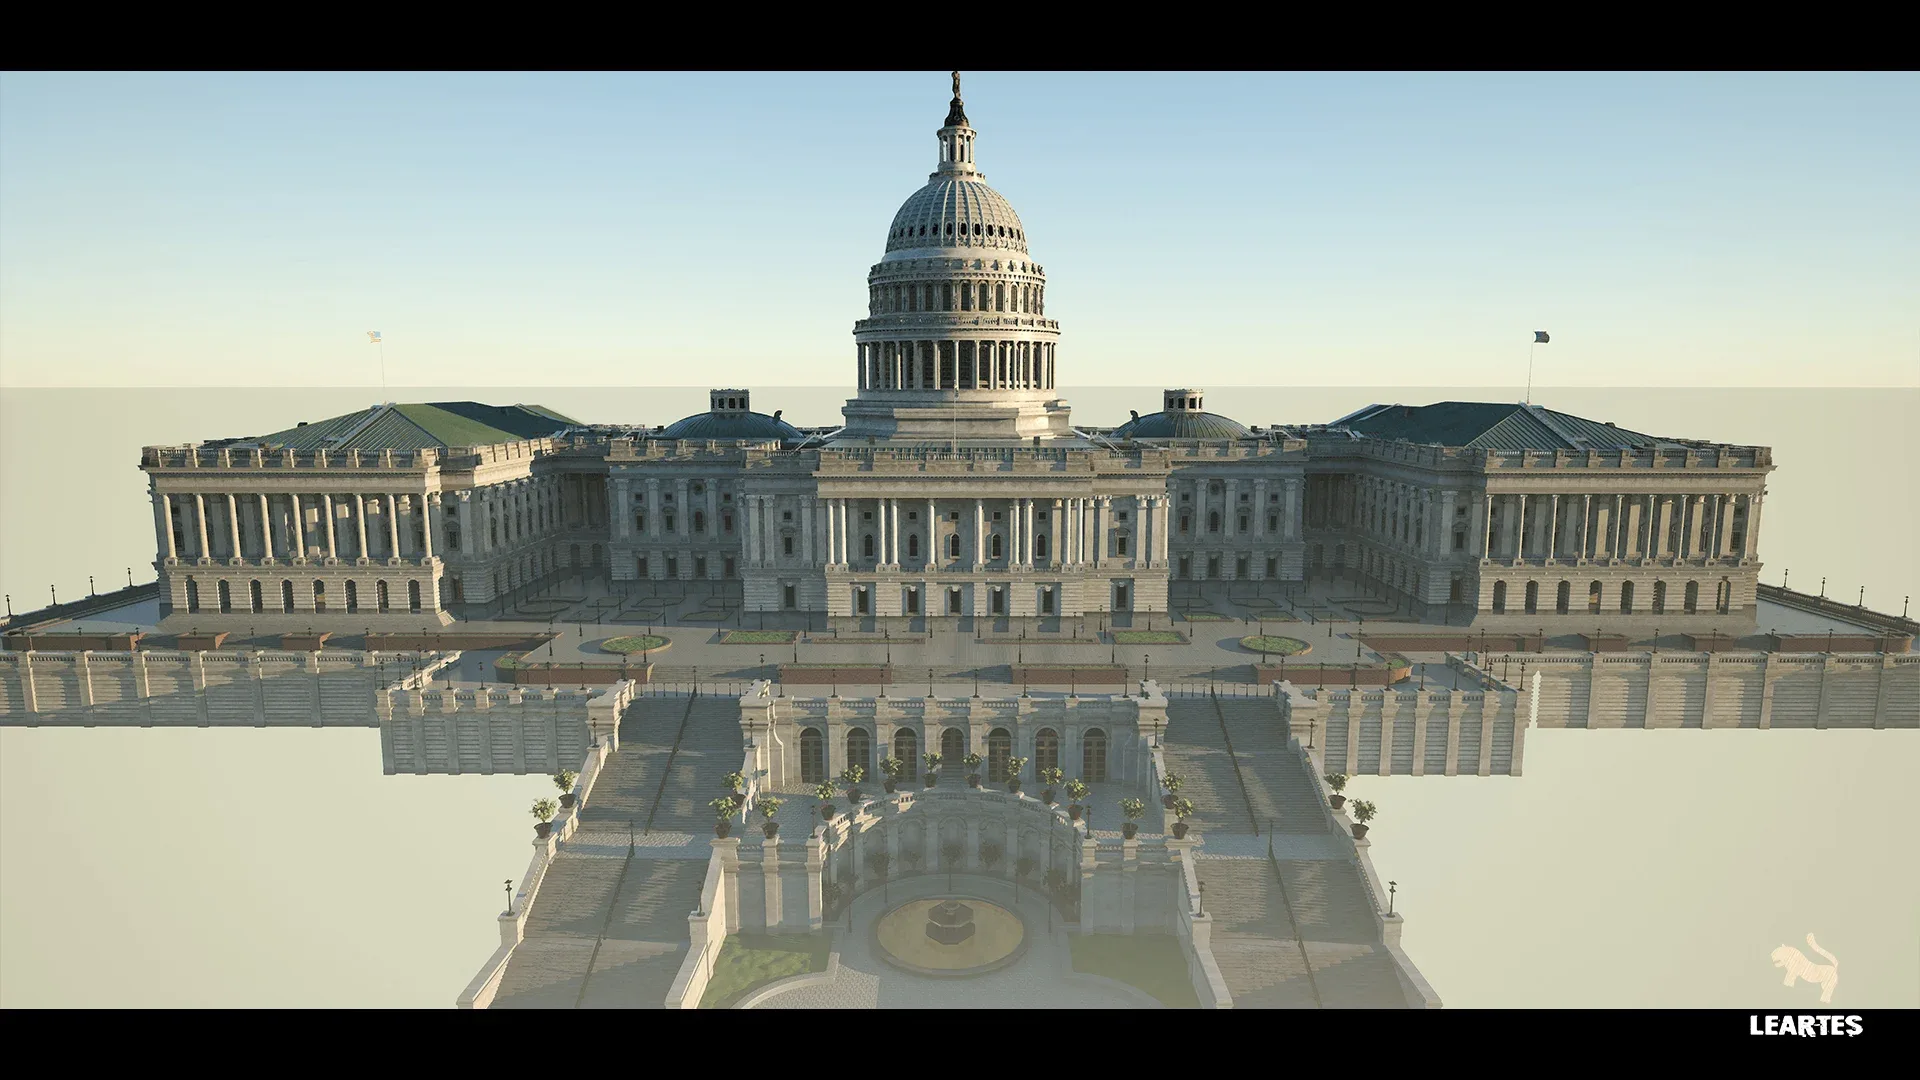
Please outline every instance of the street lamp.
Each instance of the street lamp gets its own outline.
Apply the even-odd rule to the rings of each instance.
[[[512,890],[513,882],[509,878],[505,883],[505,890],[507,898],[507,905],[505,914],[510,917],[514,915],[512,901]]]
[[[1390,880],[1389,885],[1390,891],[1389,916],[1394,915],[1394,896],[1397,889],[1397,882]]]

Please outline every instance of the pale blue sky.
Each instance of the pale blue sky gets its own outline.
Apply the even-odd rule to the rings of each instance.
[[[1535,380],[1542,385],[1920,385],[1920,78],[1910,74],[1133,74],[968,72],[963,89],[986,179],[1013,202],[1050,281],[1049,314],[1062,320],[1062,386],[1115,384],[1518,385],[1533,329],[1551,331]],[[809,74],[0,74],[0,385],[304,385],[378,382],[366,329],[384,332],[390,382],[400,385],[851,385],[853,323],[894,210],[930,173],[949,90],[946,72]]]

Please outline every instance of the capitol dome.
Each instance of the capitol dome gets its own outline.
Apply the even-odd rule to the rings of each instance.
[[[837,443],[883,439],[916,442],[1004,442],[1076,438],[1056,388],[1058,323],[1047,316],[1045,269],[1031,259],[1024,225],[1007,199],[986,184],[975,159],[976,133],[966,115],[955,72],[953,98],[939,131],[936,170],[901,204],[889,227],[883,257],[869,269],[867,315],[855,323],[858,398],[848,401]]]

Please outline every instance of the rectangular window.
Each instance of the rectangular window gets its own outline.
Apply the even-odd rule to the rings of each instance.
[[[723,567],[723,577],[727,579],[731,579],[735,578],[736,574],[735,562],[733,557],[729,556],[724,558]]]
[[[1041,590],[1040,599],[1040,614],[1045,615],[1050,615],[1054,613],[1054,590],[1049,588]]]
[[[1117,555],[1122,556],[1128,555],[1128,535],[1121,534],[1116,536],[1116,541]]]
[[[949,519],[952,522],[959,522],[961,516],[958,511],[950,512]]]
[[[868,615],[870,608],[869,600],[870,594],[866,588],[855,589],[856,613],[860,615]]]
[[[790,522],[793,520],[793,513],[790,509],[786,511],[783,511],[783,521]]]
[[[917,590],[913,588],[908,588],[905,593],[905,610],[907,615],[917,615],[919,611],[919,598]]]
[[[960,589],[949,589],[948,598],[948,613],[952,615],[960,615],[962,611],[962,593]]]
[[[782,536],[783,546],[783,554],[789,556],[794,555],[794,544],[792,536]]]
[[[784,586],[783,591],[783,606],[789,610],[796,608],[796,586],[789,584]]]
[[[1455,532],[1453,535],[1453,550],[1458,551],[1465,550],[1466,534],[1463,532]]]

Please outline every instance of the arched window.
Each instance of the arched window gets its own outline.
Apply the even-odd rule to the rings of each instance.
[[[1666,603],[1666,583],[1662,581],[1656,581],[1653,586],[1653,593],[1651,609],[1652,614],[1664,614]]]
[[[316,612],[324,612],[326,608],[326,590],[324,581],[315,580],[312,587],[313,597],[313,607]]]
[[[1619,609],[1621,614],[1631,614],[1633,609],[1634,585],[1631,581],[1622,583],[1620,590]]]
[[[875,557],[875,537],[871,534],[866,534],[863,538],[863,556],[870,558]]]
[[[254,613],[262,613],[264,609],[262,583],[257,580],[252,580],[249,587],[250,610]]]
[[[956,533],[949,536],[948,547],[948,553],[949,557],[957,559],[960,555],[960,549],[961,543],[959,535]]]
[[[1602,583],[1596,580],[1590,582],[1588,594],[1588,614],[1597,614],[1601,611],[1602,599]]]
[[[291,613],[295,612],[294,585],[290,580],[282,580],[282,608],[284,613]]]
[[[345,583],[346,612],[353,613],[359,611],[359,603],[357,582],[349,580]]]
[[[1723,579],[1716,588],[1716,612],[1720,614],[1730,614],[1731,588],[1730,581]]]
[[[918,774],[918,760],[917,737],[911,728],[902,728],[896,731],[893,741],[893,756],[904,763],[903,780],[917,779]]]
[[[958,727],[947,727],[941,733],[940,752],[944,767],[955,769],[962,767],[967,751],[966,733]]]
[[[864,776],[870,779],[874,777],[874,764],[872,760],[872,737],[866,729],[857,727],[849,730],[846,739],[846,757],[848,766],[858,765],[863,771]]]
[[[1036,778],[1047,769],[1059,767],[1059,741],[1057,733],[1052,728],[1042,728],[1035,734],[1034,755],[1035,772]]]
[[[1107,781],[1107,738],[1103,730],[1096,728],[1088,730],[1083,736],[1083,756],[1081,779],[1087,783],[1099,783]]]
[[[700,510],[695,510],[692,515],[692,528],[695,533],[704,534],[706,527],[705,523],[704,512]]]
[[[1695,581],[1690,581],[1685,584],[1683,613],[1690,614],[1697,613],[1699,594],[1699,584]]]
[[[803,784],[814,785],[822,783],[826,778],[824,739],[819,729],[808,727],[801,732],[800,741],[800,762],[801,780]]]
[[[1012,741],[1009,732],[1003,728],[996,728],[990,732],[987,739],[988,751],[988,779],[992,782],[1004,782],[1007,778],[1007,769],[1012,753]]]
[[[918,558],[920,554],[919,548],[918,537],[917,533],[909,535],[907,543],[907,553],[910,558]]]
[[[416,580],[408,582],[409,612],[417,613],[422,610],[422,594],[420,582]]]
[[[1046,533],[1038,533],[1035,537],[1034,541],[1035,553],[1036,558],[1043,559],[1048,558],[1048,537]]]
[[[1002,556],[1002,537],[996,534],[991,537],[990,544],[990,558],[997,559]]]
[[[1529,614],[1536,614],[1538,610],[1538,598],[1539,586],[1537,582],[1528,582],[1525,589],[1525,598],[1524,613]]]
[[[1210,511],[1208,515],[1208,530],[1211,534],[1220,532],[1220,515],[1218,511]]]
[[[1556,591],[1556,599],[1555,610],[1557,614],[1568,614],[1570,609],[1570,593],[1571,585],[1569,581],[1559,581]]]
[[[199,594],[197,582],[194,578],[188,577],[186,581],[187,609],[189,613],[198,612],[200,608]]]
[[[221,613],[230,613],[232,609],[231,590],[229,582],[223,579],[217,583],[218,606]]]
[[[390,608],[390,592],[388,582],[380,579],[376,584],[377,611],[386,613]]]

